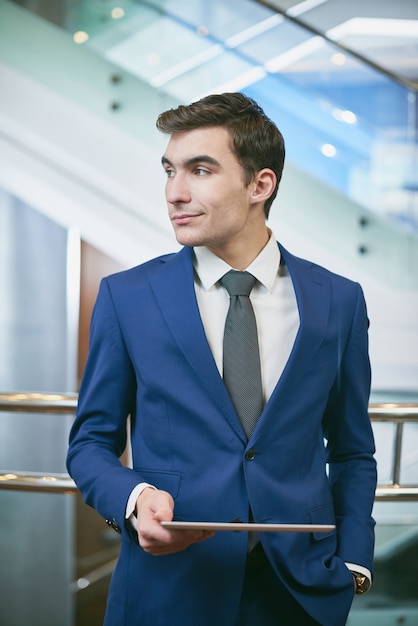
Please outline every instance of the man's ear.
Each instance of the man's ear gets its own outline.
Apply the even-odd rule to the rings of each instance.
[[[272,194],[276,185],[276,176],[272,169],[265,168],[255,173],[252,183],[252,190],[251,197],[254,203],[265,203]]]

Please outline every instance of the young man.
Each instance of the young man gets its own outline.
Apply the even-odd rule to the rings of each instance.
[[[368,415],[370,376],[367,342],[368,321],[361,286],[290,254],[275,239],[265,223],[278,187],[284,162],[284,146],[281,134],[256,103],[240,94],[222,94],[161,114],[156,126],[170,137],[162,162],[166,175],[166,204],[181,250],[102,281],[92,321],[90,351],[80,392],[78,413],[71,435],[67,466],[87,501],[122,535],[121,553],[110,586],[105,626],[300,626],[304,625],[343,626],[355,592],[365,591],[371,576],[374,535],[372,512],[376,479],[373,436]],[[258,348],[252,347],[242,377],[256,364],[261,377],[259,416],[250,431],[241,419],[240,400],[251,402],[258,393],[257,385],[234,395],[223,362],[234,349],[223,347],[225,322],[235,297],[256,321]],[[169,530],[160,521],[186,521],[241,522],[336,525],[327,532],[224,532]],[[229,295],[223,276],[232,270],[245,272],[257,278],[250,294]],[[126,419],[130,414],[133,469],[124,467],[118,462],[126,444]],[[248,343],[243,333],[235,349],[240,357],[232,367],[232,375],[241,368],[241,348]]]

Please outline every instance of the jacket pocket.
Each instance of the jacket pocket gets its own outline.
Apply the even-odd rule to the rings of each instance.
[[[332,503],[328,503],[323,505],[311,508],[308,513],[310,519],[310,523],[316,525],[335,525],[335,515],[333,505]],[[312,533],[314,539],[319,541],[336,534],[336,529],[334,529],[325,531],[325,532],[320,531],[316,531]]]
[[[134,468],[134,471],[140,475],[142,482],[146,482],[161,490],[167,491],[175,499],[178,494],[182,476],[180,472],[173,472],[165,470],[157,470],[145,468]]]

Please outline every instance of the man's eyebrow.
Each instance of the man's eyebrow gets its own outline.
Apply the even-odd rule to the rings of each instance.
[[[161,162],[163,166],[166,165],[172,165],[171,161],[164,155],[161,158]]]
[[[190,167],[199,163],[204,163],[218,167],[220,166],[220,163],[214,158],[208,155],[202,154],[204,155],[197,155],[193,157],[186,159],[183,164],[186,167]],[[161,161],[163,166],[168,165],[172,166],[174,164],[163,154]]]
[[[220,166],[220,163],[214,158],[208,155],[197,155],[186,160],[184,165],[189,167],[195,165],[199,163],[204,163],[218,167]]]

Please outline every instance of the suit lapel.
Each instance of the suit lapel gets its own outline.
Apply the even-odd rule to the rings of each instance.
[[[297,383],[312,356],[320,346],[326,333],[330,302],[330,288],[329,281],[315,265],[292,255],[280,246],[282,258],[288,269],[295,291],[300,320],[300,326],[291,353],[281,376],[267,404],[254,433],[255,437],[263,429],[270,416],[274,417],[277,407],[277,402],[285,403],[285,396]]]
[[[234,429],[240,437],[246,439],[230,399],[216,365],[206,337],[200,316],[194,288],[193,261],[193,249],[185,247],[176,254],[161,258],[161,264],[149,272],[148,277],[162,315],[166,322],[172,335],[192,369],[218,406],[222,413],[230,422]]]

